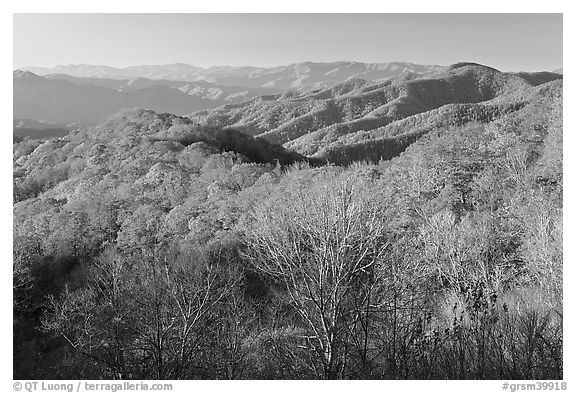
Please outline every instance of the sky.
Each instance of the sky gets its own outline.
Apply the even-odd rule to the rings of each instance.
[[[341,60],[377,63],[405,61],[421,64],[447,65],[463,61],[471,61],[491,66],[504,71],[535,71],[552,70],[562,67],[562,14],[371,14],[14,14],[13,67],[34,66],[51,67],[60,64],[94,64],[121,67],[146,64],[166,64],[180,62],[202,67],[225,65],[277,66],[306,61],[328,62]]]

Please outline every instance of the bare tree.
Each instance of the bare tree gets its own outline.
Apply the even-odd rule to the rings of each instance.
[[[211,338],[211,322],[215,317],[217,305],[230,289],[233,284],[230,277],[223,278],[216,267],[208,266],[189,255],[154,253],[137,260],[127,258],[108,250],[89,270],[88,286],[71,292],[67,291],[58,299],[50,298],[52,312],[45,317],[43,327],[66,339],[73,349],[88,359],[101,365],[104,373],[116,379],[135,378],[177,379],[194,377]]]
[[[356,313],[364,308],[364,303],[369,302],[369,297],[362,294],[363,288],[370,285],[375,265],[382,260],[387,245],[383,212],[377,201],[360,180],[335,180],[307,189],[307,195],[300,190],[271,199],[267,204],[259,206],[254,215],[255,221],[248,231],[246,254],[256,269],[274,280],[278,295],[287,300],[297,311],[308,330],[308,334],[301,338],[318,353],[322,366],[321,375],[325,378],[343,377],[347,356],[345,342],[348,330],[346,323],[354,323]]]

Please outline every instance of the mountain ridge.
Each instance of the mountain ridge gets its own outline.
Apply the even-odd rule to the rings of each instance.
[[[207,68],[198,67],[183,63],[152,66],[134,66],[123,68],[95,65],[78,64],[74,65],[59,65],[51,68],[35,67],[22,67],[22,69],[45,75],[52,73],[62,73],[78,77],[90,77],[120,79],[143,77],[151,79],[186,80],[192,81],[204,80],[226,86],[239,85],[250,87],[270,87],[284,89],[310,89],[331,87],[349,78],[358,77],[370,80],[381,79],[407,72],[414,72],[423,73],[440,70],[445,67],[434,65],[422,65],[406,62],[374,63],[367,63],[347,61],[337,62],[304,62],[272,67],[234,66],[215,66]]]
[[[469,63],[459,63],[444,70],[426,75],[407,74],[377,82],[346,82],[333,88],[306,95],[286,96],[272,96],[265,100],[261,97],[240,103],[190,114],[190,117],[201,123],[212,123],[239,129],[249,134],[264,138],[272,143],[281,144],[302,154],[312,156],[344,135],[379,128],[407,117],[439,108],[444,105],[484,102],[562,78],[560,74],[546,73],[505,73],[491,67]]]
[[[131,108],[150,109],[162,112],[171,112],[182,115],[201,109],[208,109],[220,106],[228,102],[236,102],[277,91],[272,89],[237,86],[226,87],[203,81],[198,82],[153,80],[141,78],[130,80],[119,80],[99,78],[79,78],[62,74],[39,76],[29,71],[15,70],[13,74],[14,98],[13,117],[60,123],[78,123],[84,125],[93,125],[123,109]]]

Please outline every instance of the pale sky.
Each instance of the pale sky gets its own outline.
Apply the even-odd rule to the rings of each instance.
[[[218,65],[233,65],[274,66],[306,61],[330,62],[343,60],[380,63],[396,61],[406,61],[421,64],[446,65],[462,61],[478,62],[505,71],[532,71],[551,70],[562,67],[562,14],[14,14],[14,68],[29,66],[51,67],[60,64],[97,64],[121,67],[146,64],[164,64],[181,62],[203,67]]]

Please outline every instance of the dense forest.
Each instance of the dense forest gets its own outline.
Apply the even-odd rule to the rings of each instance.
[[[14,144],[14,305],[14,379],[563,379],[562,237],[562,109],[561,80],[552,93],[514,106],[442,106],[430,119],[448,119],[423,128],[416,117],[402,134],[412,130],[418,137],[385,132],[366,146],[347,145],[351,150],[312,159],[227,127],[201,125],[187,118],[148,111],[126,111],[94,127],[74,129],[67,135],[45,141],[27,138]]]

